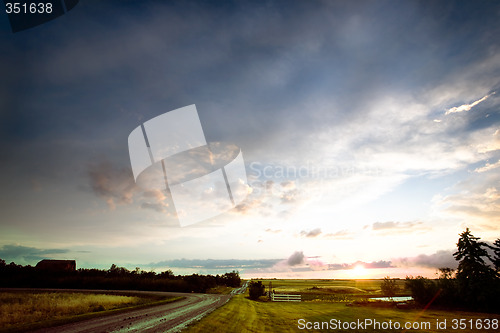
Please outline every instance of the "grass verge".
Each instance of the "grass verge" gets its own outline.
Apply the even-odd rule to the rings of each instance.
[[[13,292],[0,292],[0,332],[19,332],[64,324],[126,311],[139,308],[168,303],[181,299],[181,297],[168,297],[145,295],[133,295],[77,292],[11,291]]]
[[[230,332],[313,332],[337,331],[342,332],[404,332],[404,324],[419,325],[420,329],[410,329],[406,332],[478,332],[477,328],[470,325],[482,325],[484,332],[498,331],[492,327],[488,330],[484,330],[485,319],[500,321],[500,315],[479,313],[451,311],[410,309],[404,310],[391,307],[356,306],[346,306],[346,303],[338,302],[323,302],[317,300],[313,302],[279,302],[253,301],[247,298],[248,293],[240,295],[234,297],[225,305],[216,310],[198,322],[187,328],[183,333],[207,332],[214,331],[219,333]],[[339,322],[363,322],[367,319],[378,322],[380,327],[371,326],[342,328],[342,326],[335,328],[331,326],[332,320],[339,326]],[[292,286],[287,289],[282,280],[282,290],[289,290],[312,287],[304,282],[292,282]],[[454,328],[455,320],[460,320],[467,325],[465,329]],[[403,328],[397,329],[390,329],[386,326],[391,322],[394,328],[396,321]],[[366,283],[365,287],[374,288],[375,282]],[[333,286],[325,284],[317,288],[330,288]],[[305,327],[306,323],[310,323],[309,327]],[[436,325],[441,322],[440,328]],[[347,286],[360,288],[357,286]],[[303,320],[301,325],[299,320]]]

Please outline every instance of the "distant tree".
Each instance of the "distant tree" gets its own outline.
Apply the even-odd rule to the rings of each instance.
[[[455,270],[451,268],[447,267],[442,267],[444,268],[439,268],[438,277],[438,279],[447,280],[453,279],[454,277]]]
[[[129,270],[123,267],[118,267],[118,266],[114,264],[113,263],[108,271],[109,274],[113,276],[124,276],[128,274],[129,272]]]
[[[406,286],[411,292],[413,298],[417,304],[424,306],[430,304],[432,300],[438,296],[439,290],[438,286],[432,280],[419,276],[415,277],[417,278],[409,277],[406,278]]]
[[[455,305],[457,302],[457,298],[458,292],[456,280],[454,276],[455,274],[455,270],[451,268],[446,267],[439,269],[437,284],[439,292],[439,298],[437,298],[435,303],[440,305],[451,306]]]
[[[491,259],[492,262],[494,266],[494,268],[497,274],[500,274],[500,238],[498,239],[496,239],[492,246],[489,247],[493,250],[493,256]]]
[[[257,300],[260,296],[264,296],[265,294],[265,287],[262,283],[261,281],[255,282],[256,281],[251,281],[249,285],[249,295],[250,299],[255,300]]]
[[[170,269],[160,273],[160,275],[163,279],[164,278],[170,279],[175,277],[175,276],[172,270],[171,271]]]
[[[233,270],[233,271],[229,273],[225,273],[222,277],[222,281],[223,280],[225,285],[229,287],[239,287],[241,284],[241,279],[239,275],[239,272]]]
[[[383,294],[391,298],[395,296],[399,289],[396,279],[392,279],[388,276],[386,277],[385,277],[381,284],[381,289]]]

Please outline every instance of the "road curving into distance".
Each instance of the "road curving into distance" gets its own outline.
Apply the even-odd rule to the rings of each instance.
[[[188,325],[200,319],[206,315],[229,301],[233,295],[244,292],[249,282],[244,282],[243,286],[232,291],[229,295],[163,292],[129,291],[120,291],[121,294],[126,293],[131,295],[138,294],[149,294],[165,296],[181,297],[185,297],[178,301],[161,305],[153,306],[97,318],[89,319],[59,326],[32,331],[34,333],[84,333],[117,332],[145,332],[149,333],[156,332],[160,333],[169,332],[179,332]],[[111,291],[104,291],[108,293]]]

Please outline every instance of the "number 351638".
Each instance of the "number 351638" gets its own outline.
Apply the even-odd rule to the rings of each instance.
[[[50,2],[45,3],[42,2],[38,3],[6,3],[6,13],[9,14],[48,14],[52,13],[53,8]]]

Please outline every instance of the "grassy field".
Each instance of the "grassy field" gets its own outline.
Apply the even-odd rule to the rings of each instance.
[[[173,301],[173,298],[167,299],[163,297],[146,297],[102,294],[67,292],[41,292],[16,291],[12,292],[0,292],[0,332],[16,331],[24,329],[44,327],[85,318],[96,316],[126,308],[141,306],[154,303],[160,301]]]
[[[214,331],[222,332],[302,332],[306,331],[317,332],[323,331],[366,332],[404,332],[404,324],[420,325],[421,329],[409,329],[408,332],[497,332],[498,328],[494,330],[494,322],[490,321],[490,330],[477,330],[478,325],[485,324],[485,319],[500,321],[500,315],[432,310],[423,311],[419,309],[403,310],[392,307],[358,306],[349,306],[344,302],[326,301],[319,299],[300,302],[278,302],[254,301],[247,298],[248,294],[236,296],[229,302],[186,330],[187,333]],[[329,289],[348,292],[361,293],[360,290],[378,297],[380,280],[281,280],[272,280],[275,292],[292,292],[297,293],[315,287],[326,290],[330,293]],[[364,326],[344,327],[338,322],[348,323],[355,322],[356,326],[358,319]],[[365,320],[372,320],[372,324],[367,327]],[[389,329],[396,326],[396,322],[402,326],[398,329]],[[466,325],[465,329],[458,329],[459,325]],[[269,280],[264,280],[267,288]],[[466,319],[461,322],[453,319]],[[391,320],[393,326],[383,326],[388,325]],[[319,329],[314,329],[315,325],[319,325]],[[438,321],[442,327],[437,327]],[[471,324],[474,329],[470,329]]]
[[[379,292],[382,280],[378,279],[343,280],[313,279],[308,280],[300,279],[294,280],[294,279],[263,279],[257,281],[262,281],[267,288],[270,282],[272,286],[277,292],[303,291],[307,291],[313,287],[324,288],[355,288],[370,293]],[[396,281],[400,289],[404,290],[405,286],[405,279],[397,279]]]
[[[266,292],[271,282],[273,290],[277,293],[288,294],[301,294],[304,301],[319,301],[342,302],[349,302],[366,299],[372,297],[385,296],[381,294],[380,285],[382,281],[374,279],[358,280],[286,280],[271,279],[267,280],[261,280],[266,287]],[[396,280],[399,289],[398,296],[405,296],[410,295],[409,291],[405,289],[405,280]]]

